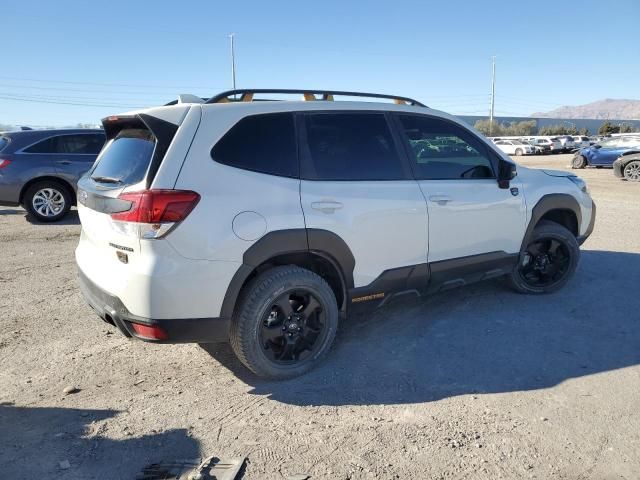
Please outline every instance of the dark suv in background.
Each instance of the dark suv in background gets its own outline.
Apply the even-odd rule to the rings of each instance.
[[[51,222],[59,220],[65,216],[76,201],[76,185],[78,180],[93,164],[105,141],[105,133],[99,129],[66,129],[62,130],[36,130],[5,132],[0,137],[0,205],[21,205],[36,219],[43,222]]]

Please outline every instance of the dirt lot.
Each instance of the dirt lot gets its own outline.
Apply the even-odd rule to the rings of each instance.
[[[389,306],[343,323],[329,360],[306,377],[282,383],[264,382],[247,373],[225,345],[205,349],[195,345],[156,346],[127,340],[98,319],[85,304],[76,288],[73,254],[80,229],[75,212],[64,225],[32,225],[20,209],[0,208],[0,477],[10,479],[129,479],[150,461],[205,456],[248,457],[245,479],[281,479],[304,473],[312,478],[450,479],[547,478],[586,479],[640,479],[640,185],[615,180],[610,170],[581,170],[599,207],[595,233],[583,247],[582,261],[574,280],[560,293],[541,298],[514,294],[497,281]],[[569,155],[519,160],[527,165],[567,168]],[[78,393],[63,395],[67,386],[80,388]]]

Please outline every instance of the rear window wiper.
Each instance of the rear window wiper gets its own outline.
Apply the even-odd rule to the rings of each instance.
[[[98,182],[103,183],[110,183],[117,184],[122,183],[122,180],[118,178],[106,176],[92,176],[91,179]]]

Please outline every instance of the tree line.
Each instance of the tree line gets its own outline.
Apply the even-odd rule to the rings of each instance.
[[[474,128],[487,136],[527,136],[538,135],[543,136],[566,135],[576,135],[587,136],[591,134],[588,128],[578,128],[572,124],[564,124],[548,125],[536,129],[536,120],[504,123],[494,122],[492,127],[489,119],[475,121]],[[599,128],[597,132],[598,135],[608,135],[614,133],[629,133],[640,132],[639,129],[628,123],[624,123],[616,124],[605,120]]]

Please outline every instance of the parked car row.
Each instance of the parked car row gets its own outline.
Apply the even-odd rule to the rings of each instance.
[[[595,144],[588,147],[579,149],[573,157],[571,166],[575,169],[581,169],[588,166],[595,167],[606,167],[613,168],[615,176],[632,181],[640,181],[640,136],[625,136],[623,137],[612,137]]]

